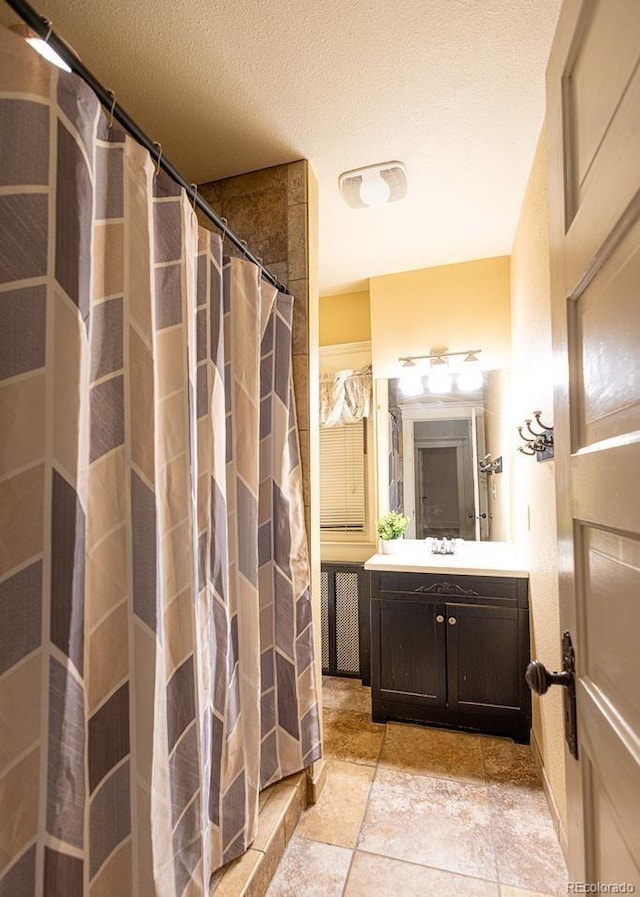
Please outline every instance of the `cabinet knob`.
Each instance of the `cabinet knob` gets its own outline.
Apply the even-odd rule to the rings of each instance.
[[[435,619],[437,623],[442,624],[444,621],[444,617],[442,614],[438,614]]]
[[[456,625],[457,621],[458,620],[454,617],[449,617],[448,620],[449,625]]]

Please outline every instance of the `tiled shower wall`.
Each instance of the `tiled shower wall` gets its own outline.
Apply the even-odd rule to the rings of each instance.
[[[200,185],[198,190],[219,216],[227,219],[228,225],[240,239],[245,240],[250,250],[279,281],[284,284],[295,297],[293,324],[293,360],[294,382],[300,436],[307,534],[311,534],[310,499],[309,322],[310,260],[312,274],[315,246],[310,245],[309,233],[313,233],[313,218],[317,213],[313,199],[315,195],[315,177],[306,160],[294,162]],[[223,248],[226,255],[241,255],[228,240]],[[212,226],[201,216],[201,224]]]

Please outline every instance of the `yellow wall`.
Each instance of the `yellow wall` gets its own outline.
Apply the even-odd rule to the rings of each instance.
[[[548,203],[546,173],[546,137],[542,131],[522,208],[511,259],[512,305],[512,393],[514,426],[531,417],[533,410],[543,410],[542,421],[551,421],[553,401],[551,373],[552,363],[548,228]],[[516,542],[523,547],[529,557],[532,656],[540,659],[551,669],[561,668],[558,592],[554,461],[541,462],[514,452],[514,496],[513,505]],[[533,737],[542,761],[547,784],[560,821],[560,841],[566,844],[566,795],[562,696],[559,689],[552,689],[542,700],[533,695]]]
[[[322,297],[320,301],[320,322],[319,345],[323,346],[370,341],[371,335],[369,300],[369,291],[361,291],[352,293]]]
[[[400,376],[399,355],[415,355],[430,354],[435,350],[461,351],[482,348],[481,362],[483,369],[507,368],[510,360],[510,316],[509,257],[505,256],[376,277],[370,280],[371,332],[374,376],[378,378]]]

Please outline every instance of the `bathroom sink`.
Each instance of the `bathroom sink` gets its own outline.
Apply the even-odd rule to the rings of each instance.
[[[528,576],[528,568],[524,560],[518,553],[514,543],[502,542],[480,542],[456,540],[455,554],[432,554],[428,543],[424,540],[404,539],[393,555],[377,553],[365,562],[365,570],[394,570],[408,572],[431,572],[446,571],[450,573],[505,576]]]

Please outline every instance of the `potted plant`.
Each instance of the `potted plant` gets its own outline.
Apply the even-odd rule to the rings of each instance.
[[[385,515],[377,521],[377,532],[381,540],[382,553],[390,554],[396,553],[401,543],[402,538],[409,522],[409,518],[397,512],[393,511]]]

